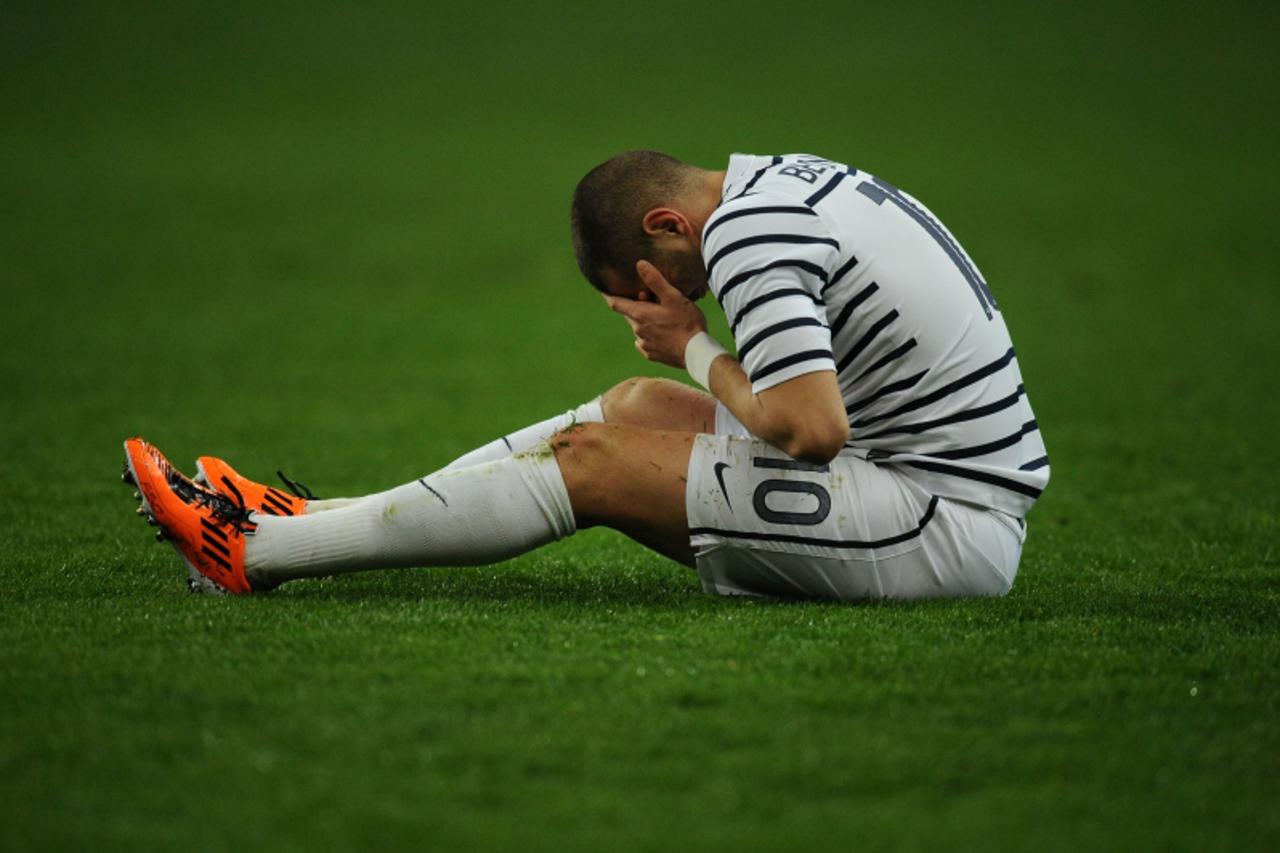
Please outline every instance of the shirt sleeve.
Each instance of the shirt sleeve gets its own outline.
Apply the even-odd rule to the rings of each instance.
[[[711,289],[728,317],[740,361],[755,394],[805,373],[836,369],[821,293],[839,256],[840,247],[817,214],[805,204],[765,193],[754,193],[721,205],[709,220],[703,234],[703,251]]]

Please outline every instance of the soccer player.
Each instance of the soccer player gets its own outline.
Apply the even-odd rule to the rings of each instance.
[[[732,156],[725,171],[705,171],[655,151],[621,153],[588,173],[575,190],[571,218],[574,247],[582,273],[632,328],[636,347],[646,358],[686,369],[703,391],[670,380],[632,379],[564,414],[505,436],[416,481],[367,497],[324,501],[291,496],[245,479],[218,458],[202,457],[196,483],[177,472],[157,449],[139,438],[126,441],[127,479],[138,483],[141,507],[186,560],[193,588],[237,594],[270,588],[292,579],[375,568],[483,564],[504,560],[593,525],[606,525],[698,571],[704,589],[714,593],[846,599],[1003,595],[1014,579],[1026,532],[1025,515],[1049,481],[1049,464],[1002,314],[985,279],[956,239],[920,201],[864,171],[816,156]],[[710,291],[727,314],[736,356],[711,337],[696,301]]]

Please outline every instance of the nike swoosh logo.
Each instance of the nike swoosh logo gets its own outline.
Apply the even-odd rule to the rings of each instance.
[[[719,462],[714,465],[713,470],[723,496],[730,511],[732,511],[731,503],[724,483],[723,474],[724,470],[732,466],[727,463]]]

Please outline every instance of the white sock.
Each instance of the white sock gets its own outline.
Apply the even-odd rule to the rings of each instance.
[[[245,572],[254,584],[269,587],[288,580],[376,568],[473,565],[499,562],[574,533],[576,525],[565,484],[551,447],[543,441],[526,452],[476,466],[442,472],[363,499],[341,509],[293,517],[273,517],[255,513],[256,532],[246,537]]]
[[[576,423],[604,422],[604,415],[600,396],[575,408],[502,437],[465,454],[440,470],[451,471],[505,458],[513,454],[523,452],[548,439],[556,433]],[[306,513],[310,514],[348,507],[367,498],[349,498],[317,499],[307,501]]]
[[[443,471],[471,467],[480,463],[492,461],[525,451],[547,440],[556,433],[577,423],[604,422],[601,398],[598,397],[575,408],[543,421],[521,429],[502,437],[464,455],[446,466]]]
[[[365,499],[363,498],[329,498],[327,499],[309,499],[306,503],[306,514],[310,514],[344,508],[355,504]]]

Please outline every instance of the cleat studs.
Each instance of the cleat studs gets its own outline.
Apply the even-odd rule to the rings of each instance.
[[[135,480],[131,472],[126,467],[121,475],[121,479],[125,484],[132,485],[136,484]]]
[[[134,512],[139,516],[147,516],[148,514],[145,508],[140,505]]]
[[[155,527],[160,525],[154,516],[150,515],[146,515],[148,525]]]
[[[155,540],[158,542],[164,542],[168,538],[164,530],[160,529],[155,532]]]
[[[141,501],[142,497],[141,493],[140,492],[135,490],[133,496],[135,500]]]

